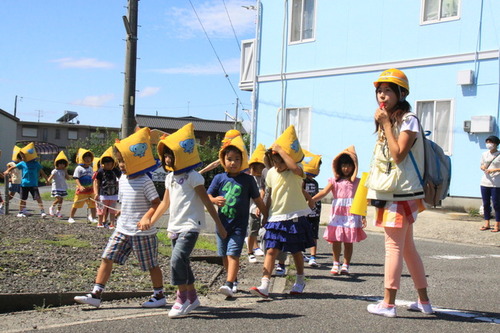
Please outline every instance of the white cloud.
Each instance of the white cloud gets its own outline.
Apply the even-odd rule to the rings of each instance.
[[[80,68],[84,69],[95,68],[101,68],[105,69],[114,68],[115,65],[113,63],[99,60],[94,58],[83,58],[77,59],[69,57],[67,58],[56,59],[51,62],[59,63],[60,68]]]
[[[189,64],[184,66],[159,69],[151,70],[154,72],[165,74],[180,74],[203,75],[208,75],[223,74],[223,70],[218,62],[214,63],[208,64]],[[223,60],[222,63],[227,74],[235,74],[240,72],[240,58],[235,58],[233,59]]]
[[[231,26],[231,22],[238,38],[242,35],[251,33],[255,31],[256,11],[243,8],[242,5],[254,5],[255,1],[225,0],[226,8],[224,7],[224,3],[219,0],[210,0],[202,3],[193,3],[196,11],[205,29],[210,37],[225,38],[234,38],[234,34]],[[167,15],[171,17],[176,27],[177,36],[185,38],[191,38],[195,35],[204,34],[203,30],[194,11],[190,5],[184,8],[173,7]],[[229,20],[227,12],[229,13],[230,20]]]
[[[152,96],[158,93],[160,89],[160,87],[143,87],[145,88],[141,89],[137,96],[141,98],[145,97]]]
[[[94,107],[100,107],[102,106],[109,101],[114,99],[114,94],[104,94],[106,95],[94,96],[87,96],[82,99],[71,102],[71,104],[83,106]]]

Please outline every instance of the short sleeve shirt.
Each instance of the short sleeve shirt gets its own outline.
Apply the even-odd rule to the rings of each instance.
[[[254,177],[244,173],[240,173],[233,178],[226,173],[222,173],[215,176],[207,192],[213,197],[222,196],[226,199],[225,205],[218,208],[218,214],[220,219],[226,230],[229,234],[244,235],[248,227],[250,200],[258,198],[260,194]]]
[[[159,197],[155,187],[152,181],[147,175],[143,175],[130,179],[125,175],[121,175],[119,182],[119,198],[121,205],[121,213],[118,219],[117,227],[117,231],[126,235],[134,236],[139,235],[152,235],[156,233],[156,227],[153,227],[148,230],[142,231],[138,229],[137,224],[145,214],[151,207],[151,202]]]
[[[73,175],[73,179],[78,179],[81,185],[84,189],[85,190],[81,191],[77,189],[76,193],[79,194],[85,194],[92,193],[93,191],[93,184],[92,182],[93,170],[91,166],[85,167],[81,165],[78,165],[75,169]]]
[[[23,187],[38,187],[38,181],[39,173],[42,168],[41,164],[37,161],[33,160],[28,162],[22,161],[17,164],[16,167],[21,170],[22,174],[22,178],[21,185]]]

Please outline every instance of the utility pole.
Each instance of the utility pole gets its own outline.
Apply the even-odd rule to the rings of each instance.
[[[235,129],[239,130],[238,125],[238,116],[239,98],[236,98],[236,103],[235,116],[235,120],[234,129]]]
[[[128,0],[128,16],[122,16],[124,24],[127,33],[126,48],[125,78],[123,104],[123,110],[121,132],[122,139],[123,138],[127,137],[133,133],[136,125],[135,116],[135,103],[136,81],[137,53],[138,8],[138,0]]]

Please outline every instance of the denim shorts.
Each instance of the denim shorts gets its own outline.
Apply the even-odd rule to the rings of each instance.
[[[217,251],[219,256],[231,256],[240,257],[244,243],[245,238],[245,234],[241,235],[237,235],[235,234],[229,235],[224,239],[221,238],[218,233],[216,233],[217,245]]]

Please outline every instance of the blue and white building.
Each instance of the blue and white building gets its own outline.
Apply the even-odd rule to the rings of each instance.
[[[262,143],[268,146],[290,124],[295,124],[302,147],[323,156],[322,170],[317,179],[322,187],[332,175],[331,164],[334,156],[350,145],[355,145],[360,163],[360,171],[368,171],[375,139],[373,115],[377,105],[373,83],[384,69],[397,68],[403,70],[409,78],[410,92],[408,100],[421,119],[425,130],[431,131],[431,138],[442,146],[452,160],[453,172],[450,195],[442,205],[467,207],[466,200],[480,198],[479,180],[482,174],[479,168],[480,155],[485,149],[484,141],[487,136],[498,133],[498,120],[500,109],[500,0],[373,0],[350,1],[326,0],[259,0],[256,6],[256,39],[243,41],[240,89],[253,91],[254,128],[252,144]]]

